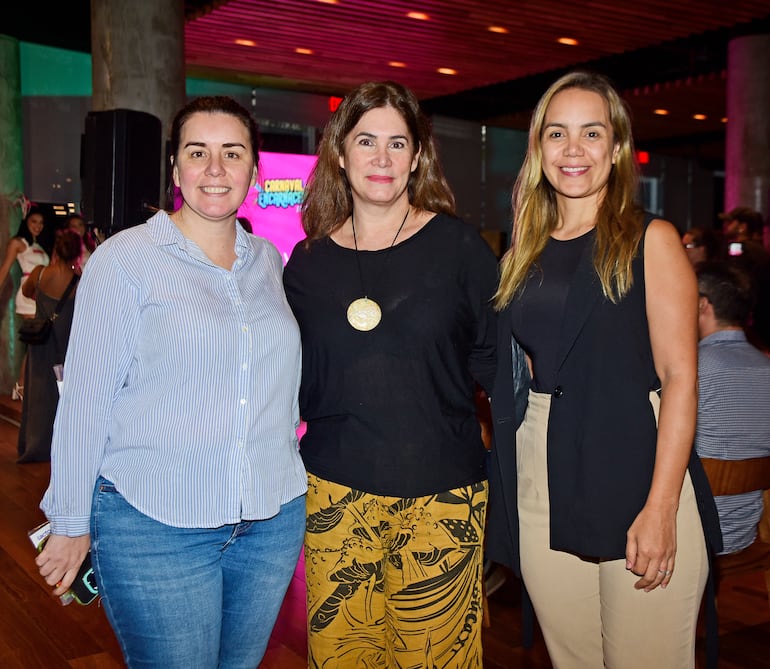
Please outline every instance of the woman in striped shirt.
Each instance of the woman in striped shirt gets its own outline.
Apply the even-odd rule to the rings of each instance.
[[[66,592],[90,547],[99,591],[129,667],[254,667],[259,664],[297,560],[304,531],[306,477],[297,449],[300,342],[298,329],[282,291],[282,264],[277,250],[266,240],[247,234],[236,221],[236,213],[257,177],[257,129],[248,112],[230,98],[212,97],[195,99],[176,116],[171,136],[173,182],[181,191],[183,203],[174,213],[159,212],[146,223],[120,232],[100,245],[85,268],[78,296],[52,450],[52,479],[41,505],[52,525],[52,535],[37,561],[41,574],[57,595]]]

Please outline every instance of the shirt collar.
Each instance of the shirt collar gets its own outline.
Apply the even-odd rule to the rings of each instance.
[[[175,244],[184,248],[185,239],[178,227],[175,225],[166,211],[160,210],[150,218],[147,222],[151,239],[159,246],[163,246]]]
[[[746,342],[746,336],[744,330],[720,330],[700,339],[699,346],[704,346],[723,341],[736,342]]]
[[[157,246],[175,245],[186,252],[190,253],[187,239],[172,220],[166,211],[160,210],[147,221],[151,238]],[[235,248],[237,259],[232,269],[235,269],[248,259],[252,247],[249,241],[249,235],[240,225],[236,224],[236,233]]]

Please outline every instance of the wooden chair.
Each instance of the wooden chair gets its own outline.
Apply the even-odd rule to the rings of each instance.
[[[770,605],[770,456],[766,457],[731,461],[706,458],[700,458],[711,486],[712,492],[715,496],[745,493],[756,490],[764,490],[764,509],[759,523],[757,538],[751,545],[736,553],[715,557],[717,589],[720,581],[731,576],[750,572],[763,571],[768,594],[768,601]]]

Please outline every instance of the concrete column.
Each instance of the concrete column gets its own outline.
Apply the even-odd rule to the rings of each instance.
[[[93,92],[93,111],[128,109],[150,113],[162,121],[164,139],[168,136],[174,114],[185,103],[184,24],[184,0],[91,0],[91,29]],[[161,193],[165,185],[165,151],[161,150]]]
[[[761,212],[767,221],[770,205],[770,95],[770,34],[742,36],[731,40],[728,46],[727,107],[725,211],[737,206],[747,206]]]
[[[0,259],[4,258],[9,238],[15,234],[22,217],[21,199],[23,192],[23,141],[19,44],[17,40],[0,34],[0,139],[0,220]],[[12,299],[18,287],[20,273],[17,265],[12,268],[12,273],[0,286],[0,393],[8,394],[16,380],[23,351],[17,336],[18,320],[15,315]]]

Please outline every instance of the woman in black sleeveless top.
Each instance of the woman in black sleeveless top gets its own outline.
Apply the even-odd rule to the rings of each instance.
[[[500,325],[499,374],[493,395],[496,441],[490,471],[489,557],[519,570],[532,602],[555,667],[650,667],[680,669],[693,666],[697,615],[708,572],[706,542],[694,490],[705,480],[691,451],[696,415],[697,285],[674,225],[643,212],[634,204],[636,173],[629,117],[620,98],[603,76],[574,72],[561,78],[543,95],[532,117],[528,152],[514,191],[514,240],[504,259],[496,300]],[[525,378],[511,376],[511,342],[515,353],[526,352]]]

